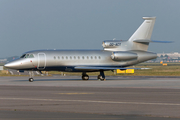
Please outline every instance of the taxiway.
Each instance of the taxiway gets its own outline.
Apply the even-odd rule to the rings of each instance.
[[[161,119],[175,120],[180,118],[180,77],[137,77],[107,76],[106,81],[97,81],[95,77],[91,77],[89,81],[82,81],[79,76],[55,76],[51,77],[35,77],[35,82],[29,82],[27,77],[0,77],[0,118],[5,118],[10,119],[10,114],[15,115],[17,119],[24,118],[31,114],[35,116],[31,119],[39,118],[38,113],[43,114],[44,112],[44,117],[48,114],[52,114],[52,116],[57,113],[56,119],[60,114],[69,116],[74,115],[78,118],[87,118],[84,116],[90,116],[93,118],[102,119],[106,118],[113,119],[126,119],[133,116],[138,119],[154,119],[154,117]],[[19,117],[21,113],[25,113],[23,117]],[[75,115],[77,112],[77,116]]]

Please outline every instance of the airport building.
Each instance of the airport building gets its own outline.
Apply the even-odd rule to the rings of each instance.
[[[7,61],[7,59],[5,58],[1,58],[0,61],[0,63],[6,63]]]
[[[147,61],[148,62],[162,62],[160,61],[165,62],[180,62],[180,53],[176,52],[172,52],[170,53],[157,53],[157,57],[158,56],[156,59]]]

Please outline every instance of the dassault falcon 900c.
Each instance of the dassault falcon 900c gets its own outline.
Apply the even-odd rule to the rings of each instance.
[[[98,75],[98,79],[102,80],[106,80],[105,79],[104,71],[119,69],[123,70],[127,69],[131,69],[129,68],[124,68],[126,67],[134,65],[151,59],[155,59],[158,55],[156,53],[150,52],[147,51],[149,43],[152,42],[166,42],[164,41],[157,41],[151,40],[151,36],[156,18],[154,17],[143,17],[144,21],[131,37],[130,36],[129,40],[124,41],[120,40],[107,40],[103,41],[102,45],[104,49],[102,50],[38,50],[26,52],[18,59],[8,63],[4,65],[6,68],[14,69],[22,71],[26,70],[33,71],[54,71],[77,72],[82,72],[82,79],[85,80],[89,80],[89,76],[85,73],[88,72],[95,72],[99,71],[101,75]],[[32,82],[33,80],[32,76],[30,75],[29,81]]]

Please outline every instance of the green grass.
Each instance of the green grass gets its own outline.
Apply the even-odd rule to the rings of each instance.
[[[2,70],[1,72],[0,70],[0,76],[28,76],[26,75],[11,75],[9,72],[8,74],[6,70]]]
[[[139,64],[135,65],[137,66],[162,66],[162,64],[158,63],[141,63]],[[170,66],[180,66],[180,63],[167,63],[169,67]]]
[[[129,76],[180,76],[180,66],[176,65],[177,66],[164,66],[160,65],[156,66],[154,65],[150,66],[146,64],[144,65],[138,65],[134,67],[141,68],[151,68],[153,69],[141,70],[135,70],[135,72],[133,73],[122,73],[114,74],[114,72],[110,71],[105,71],[105,75],[108,76],[108,75],[115,76],[113,75]],[[63,72],[64,74],[69,75],[82,75],[82,73],[77,73]],[[99,75],[99,72],[87,72],[88,75],[97,75],[95,76]],[[61,74],[61,72],[54,71],[50,71],[52,72],[49,72],[49,74]]]
[[[135,74],[133,75],[137,75],[138,77],[138,75],[151,76],[180,76],[180,66],[147,66],[145,67],[151,68],[153,69],[145,70],[135,70]]]

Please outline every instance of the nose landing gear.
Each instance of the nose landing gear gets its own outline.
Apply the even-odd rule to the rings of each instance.
[[[29,82],[33,82],[35,80],[33,78],[29,78]]]
[[[29,82],[33,82],[34,81],[33,76],[34,78],[34,74],[33,71],[29,71],[30,79],[29,77]]]

